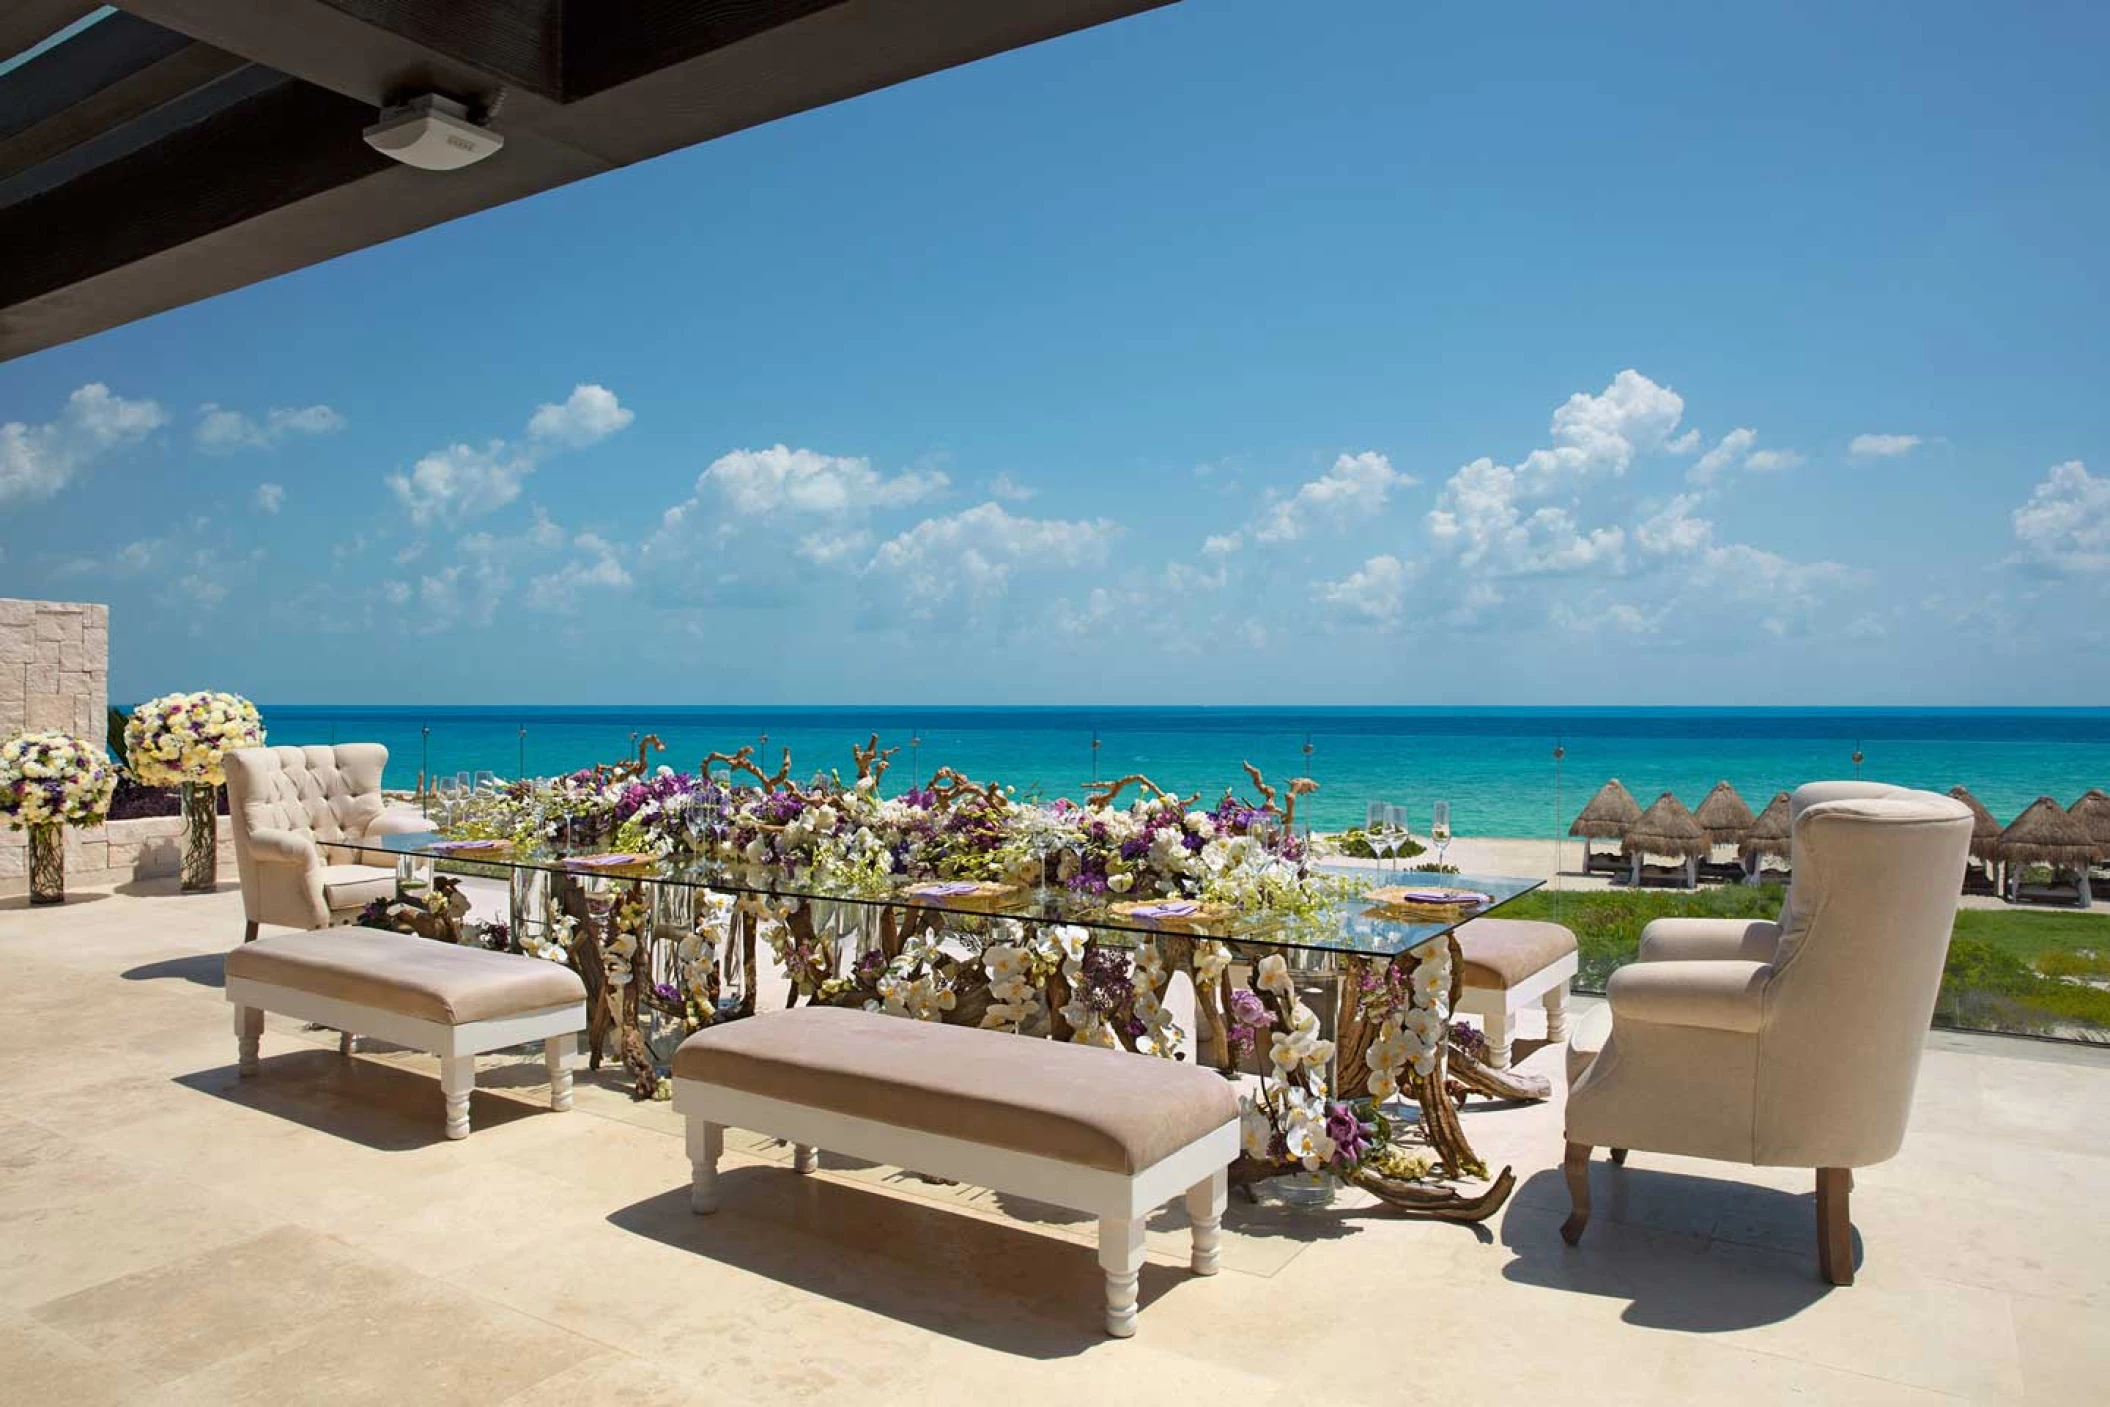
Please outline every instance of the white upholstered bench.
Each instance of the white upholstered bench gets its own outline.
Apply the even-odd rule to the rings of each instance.
[[[574,1034],[586,1026],[584,986],[575,971],[552,962],[362,927],[292,933],[249,942],[229,953],[225,965],[225,998],[233,1004],[241,1075],[256,1074],[264,1013],[271,1012],[385,1040],[440,1056],[448,1138],[467,1137],[475,1054],[543,1040],[550,1078],[552,1110],[567,1110],[572,1102],[570,1066]]]
[[[1457,1012],[1481,1016],[1489,1049],[1489,1065],[1500,1070],[1510,1066],[1515,1013],[1534,1002],[1544,1006],[1549,1042],[1559,1043],[1567,1036],[1566,1001],[1571,981],[1578,970],[1578,946],[1572,931],[1561,925],[1545,921],[1486,918],[1470,920],[1455,931],[1463,961]]]
[[[1192,1222],[1192,1270],[1214,1275],[1229,1166],[1240,1150],[1235,1089],[1214,1072],[1151,1057],[822,1006],[775,1013],[706,1029],[684,1041],[674,1060],[674,1107],[686,1117],[694,1212],[718,1209],[717,1166],[727,1125],[791,1141],[799,1173],[813,1171],[818,1147],[1044,1201],[1099,1217],[1099,1258],[1106,1277],[1106,1332],[1119,1338],[1134,1334],[1146,1214],[1182,1193]]]

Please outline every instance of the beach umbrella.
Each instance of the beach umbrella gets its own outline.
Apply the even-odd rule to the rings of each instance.
[[[2083,824],[2065,811],[2055,800],[2045,795],[2030,805],[2001,833],[1998,855],[2005,863],[2013,864],[2044,864],[2059,868],[2084,867],[2097,857],[2100,850]]]
[[[2098,859],[2110,854],[2110,796],[2100,789],[2091,789],[2078,799],[2069,810],[2070,816],[2082,825],[2098,849]]]
[[[1728,781],[1722,779],[1709,792],[1692,816],[1712,844],[1736,845],[1742,841],[1755,822],[1755,817],[1743,799]]]
[[[1696,864],[1711,850],[1711,842],[1693,815],[1675,795],[1666,791],[1629,827],[1622,839],[1622,848],[1632,865],[1632,882],[1639,884],[1643,856],[1649,854],[1684,857],[1687,886],[1697,883]]]
[[[1738,843],[1739,854],[1748,861],[1754,862],[1768,856],[1786,860],[1791,857],[1789,792],[1779,791],[1757,816]]]
[[[1964,804],[1973,814],[1974,826],[1969,852],[1974,859],[1990,862],[1998,861],[2002,828],[1990,811],[1965,787],[1958,785],[1950,789],[1948,795]]]
[[[1616,778],[1607,782],[1589,801],[1571,824],[1568,835],[1588,839],[1622,839],[1628,827],[1641,818],[1641,809],[1632,794]]]

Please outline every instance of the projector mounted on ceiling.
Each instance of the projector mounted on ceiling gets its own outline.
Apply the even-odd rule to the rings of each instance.
[[[504,135],[471,121],[465,104],[434,94],[426,94],[383,110],[378,122],[364,130],[364,139],[371,147],[402,163],[427,170],[452,170],[471,165],[498,151],[504,145]]]

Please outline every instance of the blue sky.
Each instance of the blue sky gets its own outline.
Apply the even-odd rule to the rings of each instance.
[[[2099,703],[2110,691],[2110,260],[2110,101],[2096,67],[2110,24],[2093,6],[1611,7],[1255,3],[1189,3],[873,95],[538,197],[0,367],[0,593],[110,601],[113,698],[212,686],[275,702],[582,702]]]

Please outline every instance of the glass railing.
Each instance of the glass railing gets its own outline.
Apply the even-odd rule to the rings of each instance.
[[[1084,797],[1089,783],[1134,774],[1209,806],[1230,789],[1253,795],[1242,765],[1250,761],[1271,784],[1308,774],[1321,788],[1299,802],[1298,821],[1368,854],[1354,832],[1377,829],[1381,864],[1423,870],[1441,862],[1475,874],[1545,879],[1546,885],[1503,911],[1559,921],[1578,935],[1581,991],[1594,992],[1633,954],[1644,924],[1663,915],[1773,918],[1781,907],[1786,864],[1777,836],[1747,856],[1728,840],[1692,857],[1649,854],[1639,888],[1617,838],[1575,838],[1568,830],[1610,778],[1620,777],[1641,808],[1668,791],[1696,812],[1719,780],[1729,779],[1763,832],[1773,796],[1808,779],[1865,776],[1944,792],[1961,781],[2004,824],[2046,793],[2066,804],[2110,776],[2110,710],[1819,712],[1805,710],[1267,709],[1217,708],[265,708],[272,742],[381,741],[392,752],[385,784],[400,790],[560,772],[628,759],[694,772],[705,754],[746,748],[767,773],[780,770],[788,747],[793,779],[853,769],[849,748],[874,734],[893,752],[885,792],[927,782],[940,767],[1014,786],[1020,798]],[[1980,865],[1961,899],[1936,1024],[2086,1041],[2110,1041],[2110,905],[2080,909],[2074,871],[2034,863],[1998,877],[2020,883],[2020,903]],[[1449,840],[1437,845],[1437,807],[1447,808]]]

